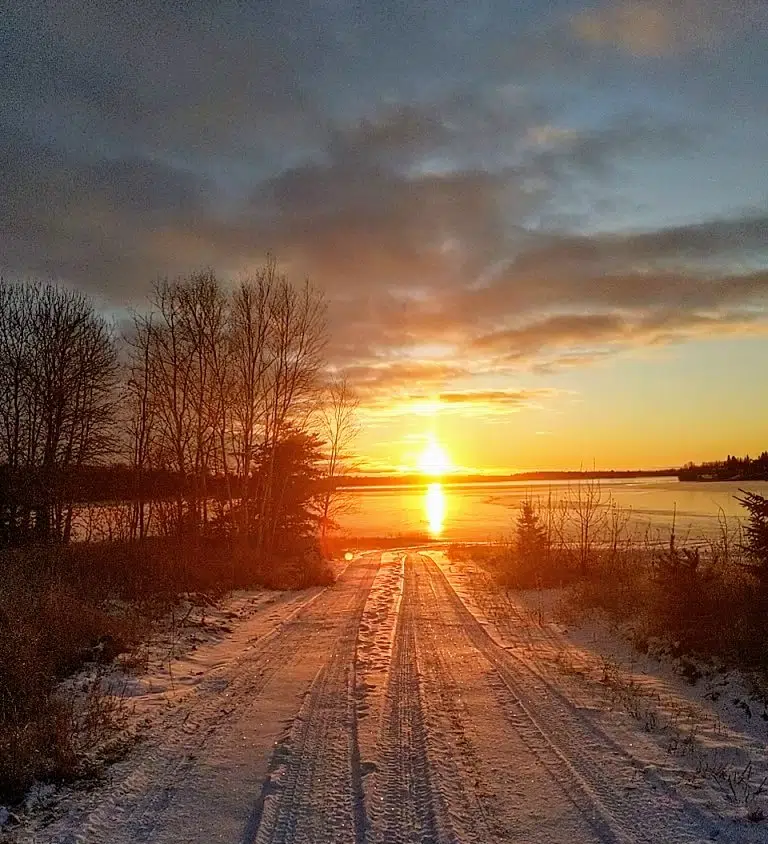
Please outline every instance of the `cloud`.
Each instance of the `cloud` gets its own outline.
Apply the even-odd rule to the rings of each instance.
[[[768,228],[768,212],[763,212],[649,231],[611,234],[573,235],[553,233],[539,235],[519,257],[515,266],[521,270],[573,267],[577,271],[644,265],[661,260],[682,262],[703,259],[739,257],[745,253],[768,255],[765,233]]]
[[[503,236],[500,207],[508,192],[515,192],[514,175],[467,171],[408,178],[383,169],[346,162],[325,167],[312,166],[286,172],[262,187],[254,199],[268,209],[269,221],[265,235],[289,262],[314,268],[313,276],[329,289],[357,278],[361,287],[384,286],[415,289],[441,284],[455,284],[468,275],[476,274],[492,256]]]
[[[572,352],[560,362],[581,364],[603,347],[608,346],[641,344],[652,345],[677,341],[689,337],[742,332],[756,325],[760,319],[760,314],[746,310],[732,312],[704,313],[660,309],[632,316],[617,313],[571,314],[558,315],[531,322],[517,328],[506,329],[481,336],[474,341],[473,346],[482,351],[494,350],[505,359],[530,361],[543,351],[566,347]],[[573,349],[593,349],[574,358]],[[551,370],[555,364],[551,360],[548,365]]]
[[[131,299],[149,279],[168,270],[173,263],[158,235],[164,231],[190,229],[206,212],[209,189],[197,175],[147,158],[90,159],[39,143],[24,133],[7,130],[0,135],[0,160],[4,174],[4,196],[0,208],[0,228],[4,246],[2,258],[7,270],[55,278],[119,296],[121,283],[132,284]]]
[[[758,19],[761,13],[759,0],[656,0],[616,0],[576,14],[572,19],[573,30],[581,38],[589,42],[614,45],[636,56],[661,56],[697,48],[711,47],[726,39],[732,38],[735,32],[746,29]]]
[[[589,364],[638,345],[761,329],[768,301],[767,212],[722,212],[700,222],[625,233],[599,231],[592,211],[600,198],[624,188],[617,175],[686,155],[700,143],[697,121],[661,92],[646,96],[646,86],[670,80],[635,79],[618,97],[607,93],[603,74],[631,67],[621,52],[664,55],[714,42],[733,31],[733,10],[746,9],[749,22],[765,4],[642,0],[603,4],[562,23],[523,21],[510,12],[407,2],[397,15],[383,15],[377,5],[320,4],[310,17],[296,0],[275,4],[173,4],[64,1],[54,4],[10,4],[0,44],[9,73],[0,93],[0,167],[4,179],[0,211],[0,267],[6,274],[54,277],[97,293],[111,305],[141,304],[153,278],[211,266],[227,278],[261,263],[270,250],[294,279],[309,276],[331,298],[331,362],[349,375],[372,408],[395,396],[424,407],[438,395],[444,408],[525,406],[515,391],[464,400],[468,384],[516,378],[524,370],[542,374]],[[615,44],[622,49],[606,59],[594,44]],[[729,126],[728,111],[712,117]],[[707,169],[697,190],[713,181]]]
[[[599,364],[614,357],[621,352],[622,348],[614,345],[608,348],[594,349],[589,352],[568,350],[560,350],[537,358],[530,366],[532,372],[540,376],[549,376],[555,373],[571,369],[581,369]]]
[[[768,301],[768,271],[747,269],[767,259],[763,234],[768,217],[748,216],[667,229],[618,235],[545,235],[521,232],[513,259],[497,263],[481,284],[467,284],[450,276],[435,295],[406,297],[370,288],[362,307],[359,296],[341,304],[344,317],[332,344],[336,350],[343,346],[344,358],[376,361],[379,355],[396,355],[397,349],[438,342],[450,344],[456,360],[473,360],[473,373],[518,367],[553,367],[552,349],[570,352],[556,357],[564,367],[597,359],[606,347],[628,346],[702,335],[728,334],[755,329],[765,318]]]
[[[265,178],[252,172],[246,196],[228,201],[216,179],[156,155],[106,157],[37,141],[28,131],[4,130],[1,153],[8,188],[0,222],[8,245],[3,258],[7,271],[57,276],[114,295],[119,301],[140,293],[141,285],[157,275],[183,273],[208,263],[226,274],[262,261],[267,250],[278,254],[285,265],[299,274],[308,273],[330,293],[351,287],[408,288],[456,284],[479,273],[495,257],[504,238],[504,207],[515,206],[520,217],[533,207],[519,170],[507,166],[491,171],[457,164],[450,156],[438,170],[423,169],[425,155],[435,153],[434,143],[460,136],[461,131],[442,129],[441,117],[431,108],[387,111],[382,116],[329,128],[320,154],[283,169]]]
[[[527,406],[537,403],[542,399],[549,398],[555,395],[555,391],[550,389],[528,390],[474,390],[452,391],[440,393],[436,399],[442,404],[451,406],[462,405],[471,405],[475,407],[490,408],[495,407],[505,410]]]
[[[481,336],[474,340],[473,345],[480,350],[503,350],[505,355],[514,358],[524,355],[529,355],[547,346],[570,344],[580,344],[614,337],[622,332],[626,322],[619,316],[612,314],[584,314],[582,315],[557,315],[516,328],[505,329]]]
[[[23,61],[19,77],[26,74],[27,108],[19,112],[22,96],[0,99],[0,125],[9,196],[2,225],[9,244],[4,259],[6,270],[61,277],[126,301],[157,275],[183,273],[210,264],[226,275],[260,262],[270,250],[293,272],[309,275],[332,294],[353,289],[454,289],[482,277],[497,262],[506,260],[513,243],[560,188],[579,175],[606,176],[616,158],[683,142],[678,132],[634,119],[594,131],[575,131],[548,123],[549,110],[523,94],[509,95],[481,88],[463,96],[453,94],[425,102],[367,107],[360,116],[345,118],[323,115],[286,95],[285,114],[261,113],[261,93],[237,116],[217,70],[209,80],[205,56],[191,56],[192,68],[204,77],[197,97],[210,94],[201,130],[183,85],[172,102],[146,102],[159,96],[150,78],[133,80],[140,90],[125,92],[125,78],[87,81],[87,69],[59,77],[65,61],[55,56]],[[69,118],[58,121],[55,84],[71,103]],[[81,61],[92,30],[90,23],[79,21]],[[241,59],[237,40],[227,47],[226,60],[238,66]],[[175,109],[176,131],[171,133],[157,119]],[[77,136],[70,113],[81,114],[89,134]],[[258,144],[238,137],[252,118]],[[35,105],[52,125],[30,125]],[[166,58],[171,76],[182,73],[175,54]],[[41,101],[28,92],[52,88]],[[211,129],[221,121],[229,129]]]
[[[386,392],[372,395],[361,403],[361,412],[370,419],[422,416],[428,417],[458,415],[465,417],[492,417],[517,412],[527,408],[540,407],[542,403],[558,396],[562,392],[549,388],[533,389],[498,389],[490,390],[476,389],[450,390],[437,393],[429,392],[415,392],[392,395]]]
[[[346,367],[342,371],[345,376],[356,385],[357,389],[363,396],[384,393],[388,395],[412,391],[415,385],[425,391],[439,389],[441,385],[469,374],[470,370],[461,364],[450,362],[424,360],[422,361],[399,361],[366,365],[354,365]]]
[[[744,335],[767,330],[768,271],[725,272],[719,267],[736,266],[745,255],[758,264],[764,252],[762,217],[748,216],[668,229],[619,235],[532,235],[521,238],[516,258],[499,266],[485,284],[448,286],[438,297],[413,298],[396,306],[385,299],[360,312],[343,334],[352,341],[346,351],[349,359],[369,360],[349,373],[371,395],[448,393],[453,383],[472,378],[514,377],[527,370],[546,376],[558,370],[587,366],[638,346],[668,344],[695,338]],[[382,363],[376,355],[392,355],[401,344],[404,350],[435,342],[447,343],[447,360]],[[418,393],[419,385],[426,385],[431,392]]]
[[[555,309],[574,311],[616,309],[678,308],[688,310],[746,307],[764,308],[768,300],[768,270],[760,269],[768,260],[768,250],[764,236],[768,215],[749,216],[738,219],[727,219],[651,232],[584,235],[530,234],[511,260],[497,266],[493,277],[485,286],[460,294],[453,306],[457,313],[468,309],[486,318]]]

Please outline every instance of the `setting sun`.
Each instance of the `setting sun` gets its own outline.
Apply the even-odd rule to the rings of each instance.
[[[433,476],[439,476],[451,470],[451,462],[444,448],[436,440],[431,440],[421,454],[419,458],[419,469],[423,474]]]

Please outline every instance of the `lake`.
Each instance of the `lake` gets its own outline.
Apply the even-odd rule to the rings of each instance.
[[[348,512],[338,519],[346,535],[365,537],[426,533],[435,539],[457,541],[487,541],[512,532],[520,502],[530,497],[544,504],[549,500],[560,501],[576,494],[579,481],[523,481],[458,485],[442,482],[419,486],[355,489],[348,492]],[[629,514],[629,528],[640,533],[650,532],[654,539],[667,539],[674,519],[678,536],[698,542],[719,533],[719,518],[725,518],[730,527],[736,528],[746,512],[735,499],[740,487],[768,497],[768,482],[679,482],[675,476],[599,481],[605,504],[609,498]]]

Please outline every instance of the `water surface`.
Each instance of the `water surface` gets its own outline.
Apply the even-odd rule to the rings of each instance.
[[[444,482],[417,486],[356,489],[349,492],[350,510],[341,520],[343,531],[352,536],[389,536],[423,533],[437,539],[464,541],[491,540],[512,532],[520,503],[530,497],[544,506],[578,496],[579,481],[525,481],[466,485],[454,485]],[[736,499],[741,487],[768,497],[768,482],[679,482],[676,477],[663,477],[599,481],[604,508],[613,502],[628,513],[628,528],[641,534],[649,531],[654,538],[667,537],[674,521],[678,537],[699,540],[717,535],[723,520],[734,530],[746,513]]]

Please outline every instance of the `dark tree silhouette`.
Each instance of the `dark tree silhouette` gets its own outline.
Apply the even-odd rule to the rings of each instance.
[[[768,499],[756,493],[740,489],[742,496],[736,499],[745,507],[748,513],[748,521],[744,528],[745,539],[745,548],[753,563],[751,567],[754,574],[758,579],[763,589],[768,591]]]
[[[324,298],[307,283],[294,286],[272,260],[231,291],[210,270],[156,283],[146,311],[137,311],[124,338],[124,365],[118,369],[118,351],[111,330],[86,297],[60,286],[33,284],[0,284],[0,544],[43,540],[70,541],[76,504],[99,501],[127,502],[120,535],[139,540],[154,534],[200,537],[212,525],[241,535],[262,560],[284,544],[284,531],[305,533],[310,522],[318,529],[319,472],[338,472],[350,429],[350,393],[344,387],[333,423],[326,432],[331,463],[320,466],[321,441],[308,432],[317,430],[326,330]],[[311,500],[313,510],[292,510],[289,502]],[[298,494],[299,477],[312,492]],[[115,467],[106,474],[99,466],[109,461]]]
[[[116,402],[117,352],[112,332],[104,319],[97,314],[88,298],[81,294],[53,285],[3,283],[0,289],[0,455],[4,468],[2,526],[7,541],[17,541],[33,532],[38,539],[68,541],[72,530],[73,503],[78,493],[71,480],[77,472],[112,455],[115,443],[114,414]]]
[[[324,488],[320,503],[320,536],[323,541],[328,531],[337,526],[337,518],[348,509],[349,500],[338,487],[338,480],[353,468],[352,446],[360,430],[357,415],[359,400],[346,379],[342,377],[333,380],[325,389],[319,412],[319,434],[325,444],[324,453]]]
[[[526,571],[532,571],[542,565],[548,548],[548,542],[547,531],[534,507],[533,503],[525,499],[521,504],[516,524],[516,534],[515,538],[516,550],[520,561]]]

